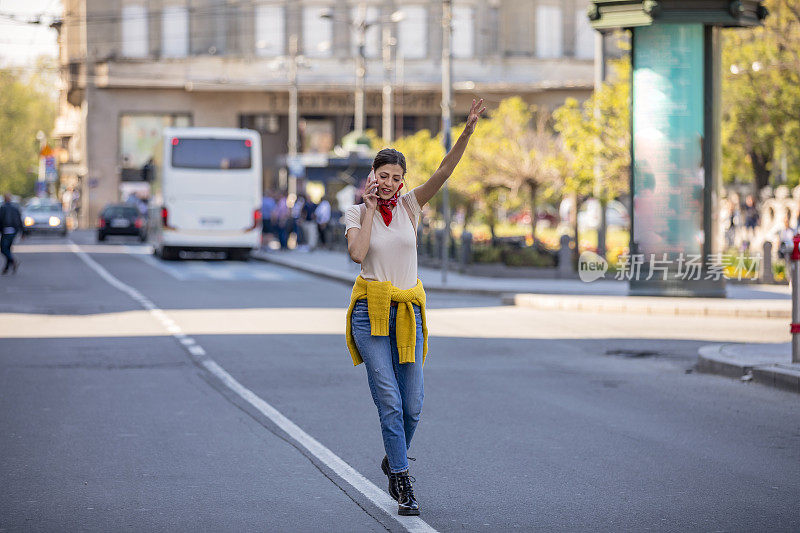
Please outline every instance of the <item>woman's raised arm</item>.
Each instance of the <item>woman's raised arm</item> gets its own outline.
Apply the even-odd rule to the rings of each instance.
[[[439,190],[445,182],[452,174],[459,162],[465,150],[469,140],[481,115],[486,110],[482,105],[484,100],[482,99],[476,102],[473,98],[473,102],[466,125],[462,133],[456,142],[445,156],[438,168],[434,173],[425,183],[414,189],[420,208],[429,201]]]

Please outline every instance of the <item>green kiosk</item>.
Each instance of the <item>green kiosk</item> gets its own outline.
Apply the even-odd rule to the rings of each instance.
[[[720,142],[720,102],[721,64],[719,28],[757,26],[767,15],[767,9],[757,0],[593,0],[588,12],[592,27],[602,32],[627,28],[631,33],[632,88],[631,93],[631,228],[630,251],[623,272],[629,283],[629,295],[725,297],[725,279],[722,274],[721,255],[715,235],[721,157]]]

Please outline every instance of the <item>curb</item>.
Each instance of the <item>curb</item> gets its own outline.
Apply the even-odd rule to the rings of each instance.
[[[348,275],[322,268],[306,265],[283,259],[278,259],[265,254],[258,255],[251,253],[250,257],[256,260],[278,265],[318,276],[352,285],[354,281]]]
[[[663,315],[706,316],[791,319],[791,309],[788,305],[783,307],[777,305],[772,308],[755,308],[727,303],[732,301],[714,299],[708,302],[694,300],[686,298],[656,298],[643,301],[634,296],[603,296],[591,295],[527,293],[512,294],[505,290],[459,287],[444,287],[431,284],[425,286],[426,292],[452,293],[494,297],[499,297],[503,305],[526,307],[543,310],[607,312]],[[355,275],[306,264],[266,253],[250,254],[253,259],[289,268],[352,286]]]
[[[659,298],[637,301],[637,296],[555,295],[523,293],[503,296],[503,304],[527,307],[545,310],[611,312],[662,315],[706,316],[791,319],[791,307],[755,308],[735,305],[729,300],[707,302],[683,298],[680,302],[666,298]]]
[[[337,272],[329,269],[304,264],[281,258],[272,257],[266,254],[251,254],[250,258],[260,261],[278,265],[346,284],[351,287],[356,279],[354,275]],[[452,293],[482,296],[500,297],[504,300],[509,296],[508,291],[488,289],[457,287],[445,287],[426,285],[424,291],[429,292]]]
[[[782,363],[758,364],[749,364],[726,356],[723,352],[725,346],[730,346],[734,344],[712,344],[701,347],[698,351],[698,361],[695,368],[700,372],[720,375],[745,381],[751,380],[765,385],[800,394],[800,370]]]

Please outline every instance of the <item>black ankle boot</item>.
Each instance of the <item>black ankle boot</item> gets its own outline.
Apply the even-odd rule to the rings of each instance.
[[[419,507],[413,492],[412,481],[416,481],[413,477],[409,475],[408,470],[390,475],[390,483],[393,477],[399,494],[398,501],[398,514],[406,516],[415,516],[420,514]]]
[[[388,461],[388,457],[385,455],[381,463],[381,468],[382,470],[389,480],[388,490],[391,497],[396,501],[398,500],[399,496],[396,483],[393,478],[390,471]]]

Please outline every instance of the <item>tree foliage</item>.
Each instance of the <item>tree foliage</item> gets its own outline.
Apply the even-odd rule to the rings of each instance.
[[[472,145],[468,158],[474,170],[472,174],[484,188],[500,187],[507,188],[512,196],[528,194],[528,203],[531,213],[531,235],[536,239],[536,209],[537,199],[541,192],[558,188],[562,177],[559,171],[559,162],[561,158],[561,149],[556,136],[550,125],[550,114],[544,110],[527,105],[519,96],[502,100],[499,105],[482,124],[473,136]]]
[[[722,115],[723,179],[727,182],[752,182],[757,190],[768,185],[775,161],[786,155],[789,182],[797,183],[800,173],[800,147],[795,140],[800,130],[800,4],[797,0],[765,0],[770,13],[762,27],[724,30],[723,35],[722,65],[723,71],[722,96]]]
[[[407,163],[407,182],[409,190],[422,184],[436,171],[445,155],[443,143],[441,135],[433,136],[429,130],[421,130],[414,134],[396,140],[393,147],[405,155]],[[462,161],[448,181],[451,211],[463,206],[467,210],[468,219],[471,214],[476,197],[471,186],[469,165]],[[441,194],[437,194],[430,202],[431,208],[438,212],[441,208]],[[463,124],[453,128],[451,134],[454,139],[463,131]]]
[[[477,209],[481,219],[493,227],[497,220],[497,208],[518,208],[525,203],[534,214],[538,200],[558,201],[563,193],[575,193],[588,196],[599,190],[603,199],[615,198],[627,192],[630,155],[629,113],[630,69],[628,61],[615,62],[610,82],[583,104],[571,98],[552,115],[545,110],[527,104],[519,97],[504,99],[477,127],[464,158],[448,182],[454,198],[453,207],[464,205],[467,210],[466,223]],[[422,183],[435,171],[444,154],[440,136],[432,136],[429,131],[424,130],[396,141],[394,146],[405,154],[408,162],[409,185],[413,187]],[[600,164],[602,179],[599,189],[594,187],[596,161]],[[536,216],[531,216],[531,234],[536,235]],[[460,126],[453,129],[454,138],[462,131]],[[599,105],[600,113],[595,116],[594,105]],[[438,206],[438,194],[434,199],[434,206]]]
[[[439,136],[432,136],[430,130],[422,130],[412,135],[396,140],[393,147],[405,155],[407,164],[407,181],[409,188],[413,188],[423,183],[435,172],[444,156],[444,149]]]
[[[528,105],[518,96],[503,100],[485,119],[481,120],[470,141],[470,147],[448,182],[450,188],[452,208],[464,207],[466,211],[464,225],[476,214],[494,230],[498,208],[520,208],[522,194],[526,195],[531,212],[535,212],[536,198],[542,195],[551,197],[560,187],[561,174],[560,169],[561,152],[556,135],[551,126],[549,113]],[[429,131],[424,130],[396,141],[394,146],[407,156],[409,186],[414,187],[428,179],[436,169],[445,154],[440,135],[432,136]],[[452,129],[453,139],[460,135],[463,124]],[[432,199],[432,207],[439,208],[440,194]],[[535,234],[536,217],[532,217],[532,233]]]
[[[630,63],[626,60],[612,62],[609,81],[582,103],[573,98],[568,98],[564,105],[554,112],[555,128],[560,134],[566,153],[567,172],[564,184],[564,193],[575,193],[580,196],[598,196],[604,201],[615,199],[629,190],[630,145]],[[600,171],[600,183],[595,183],[595,165]],[[595,106],[599,108],[596,114]]]
[[[45,86],[44,78],[38,75],[28,76],[21,74],[19,70],[11,68],[0,68],[0,191],[5,191],[20,195],[29,195],[33,193],[38,165],[38,146],[36,135],[38,131],[50,132],[53,126],[55,117],[55,102],[52,96],[52,90]]]

